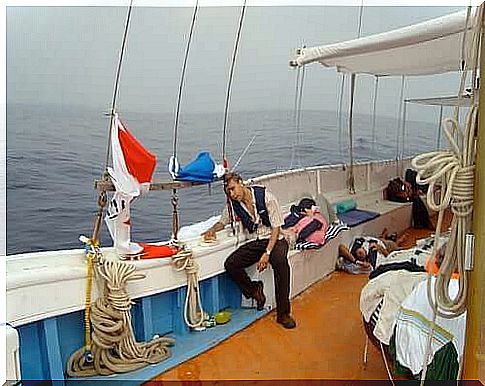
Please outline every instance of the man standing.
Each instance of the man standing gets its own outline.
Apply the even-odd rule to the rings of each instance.
[[[229,197],[233,212],[236,220],[241,222],[247,241],[230,255],[226,260],[224,265],[227,272],[237,284],[246,298],[251,298],[256,300],[258,311],[263,309],[266,299],[261,281],[251,281],[245,269],[255,263],[259,272],[265,271],[269,263],[273,266],[277,309],[277,322],[286,328],[296,328],[296,323],[290,314],[289,288],[290,280],[290,270],[287,258],[288,244],[280,233],[280,227],[284,222],[279,204],[274,195],[262,186],[246,187],[242,179],[237,173],[228,173],[224,176],[226,184],[226,192]],[[227,207],[223,211],[220,221],[203,234],[205,240],[215,240],[216,232],[221,230],[230,222],[229,213]]]

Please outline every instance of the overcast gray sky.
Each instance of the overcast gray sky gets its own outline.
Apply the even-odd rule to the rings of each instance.
[[[122,7],[7,7],[7,103],[72,105],[107,110],[110,104],[118,56],[127,9]],[[288,67],[288,61],[295,47],[303,43],[309,46],[357,37],[359,7],[292,7],[274,6],[269,7],[249,7],[246,12],[233,84],[230,110],[293,109],[296,71]],[[184,52],[193,8],[156,8],[140,7],[134,9],[121,78],[119,109],[134,111],[174,111]],[[231,58],[241,9],[237,7],[204,7],[199,10],[188,62],[182,112],[223,111]],[[377,33],[464,9],[456,7],[365,7],[363,13],[362,35]],[[302,108],[336,110],[339,85],[339,77],[333,69],[325,69],[316,63],[307,67]],[[442,75],[425,80],[413,78],[406,81],[406,97],[420,97],[455,93],[459,84],[455,75]],[[379,114],[393,116],[398,106],[400,78],[380,80]],[[370,113],[371,106],[370,93],[373,88],[373,78],[363,76],[358,82],[356,112]]]

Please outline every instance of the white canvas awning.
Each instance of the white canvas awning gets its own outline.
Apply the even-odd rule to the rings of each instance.
[[[336,67],[339,71],[355,73],[365,73],[379,76],[394,75],[421,75],[442,73],[459,70],[461,63],[462,40],[467,18],[467,11],[465,10],[417,24],[378,34],[360,38],[317,47],[303,48],[300,53],[290,64],[294,66],[301,66],[314,62],[318,62],[327,67]],[[472,34],[470,30],[466,33],[467,45],[471,40]],[[470,28],[474,19],[472,11],[468,23]]]

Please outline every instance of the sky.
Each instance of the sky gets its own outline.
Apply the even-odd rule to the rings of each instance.
[[[6,8],[6,73],[7,103],[78,106],[107,112],[111,103],[114,81],[127,7],[26,7]],[[357,37],[360,7],[354,6],[249,6],[246,11],[235,67],[229,111],[274,110],[293,110],[295,94],[296,71],[287,65],[297,47],[303,44],[309,46],[334,42]],[[132,14],[126,50],[122,68],[118,109],[143,112],[173,112],[175,108],[183,60],[193,9],[189,7],[135,7]],[[181,108],[182,112],[216,112],[224,109],[231,60],[241,8],[233,7],[199,7],[188,59]],[[372,6],[363,8],[361,36],[377,33],[451,13],[464,7],[393,7]],[[307,66],[303,91],[302,109],[322,109],[336,111],[341,78],[334,70],[315,65]],[[408,79],[405,88],[405,97],[420,97],[456,93],[458,82],[455,75],[442,75],[437,79]],[[390,116],[397,114],[401,79],[391,78],[380,82],[378,114]],[[366,113],[372,111],[370,94],[374,84],[373,77],[361,76],[357,82],[356,111]]]

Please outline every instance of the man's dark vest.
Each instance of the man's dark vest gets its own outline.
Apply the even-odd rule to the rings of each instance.
[[[263,224],[268,227],[271,227],[268,211],[265,202],[265,187],[259,186],[254,186],[249,189],[253,189],[255,199],[256,207],[257,212],[261,219]],[[240,219],[245,229],[250,233],[254,233],[258,229],[258,224],[254,223],[251,218],[250,214],[245,210],[239,201],[235,200],[231,200],[234,211],[239,219]]]

